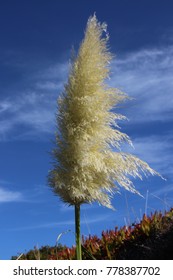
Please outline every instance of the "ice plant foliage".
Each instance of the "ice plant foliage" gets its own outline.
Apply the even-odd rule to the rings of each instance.
[[[128,99],[127,95],[115,88],[111,88],[106,82],[109,78],[110,64],[112,57],[108,47],[108,38],[109,40],[106,23],[100,24],[95,15],[89,18],[87,25],[84,39],[81,44],[77,55],[71,63],[70,71],[68,80],[64,87],[64,90],[58,100],[58,110],[56,118],[57,122],[56,145],[53,151],[54,164],[52,169],[49,174],[49,183],[55,193],[59,195],[63,202],[73,205],[80,205],[84,203],[91,203],[96,201],[101,204],[112,209],[111,200],[112,195],[122,187],[134,193],[138,193],[133,184],[130,178],[138,178],[142,179],[142,173],[146,175],[150,174],[155,175],[160,175],[148,166],[150,165],[131,154],[120,151],[121,142],[127,142],[131,145],[131,141],[128,136],[120,131],[117,121],[126,119],[123,115],[114,112],[118,104]]]

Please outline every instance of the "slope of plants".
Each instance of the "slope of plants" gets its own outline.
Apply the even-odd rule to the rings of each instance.
[[[172,248],[173,240],[173,208],[163,214],[160,212],[156,212],[148,216],[144,215],[140,223],[136,224],[136,223],[128,227],[125,226],[119,229],[117,227],[113,230],[102,231],[101,239],[95,235],[87,238],[82,237],[82,258],[86,260],[93,259],[101,260],[128,259],[126,260],[135,259],[173,259],[173,252]],[[75,253],[75,247],[69,248],[60,244],[57,246],[52,247],[48,246],[44,246],[39,249],[35,248],[26,253],[21,255],[20,259],[27,260],[39,259],[42,260],[72,260],[76,258]],[[18,259],[13,255],[12,260]]]

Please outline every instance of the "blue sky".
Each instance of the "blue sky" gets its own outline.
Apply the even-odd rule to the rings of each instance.
[[[14,1],[7,0],[0,3],[0,34],[1,38],[0,51],[0,180],[0,259],[8,259],[12,256],[33,248],[34,246],[55,245],[57,236],[68,229],[72,231],[61,237],[60,242],[70,246],[75,243],[74,234],[74,209],[63,204],[52,192],[47,184],[47,174],[51,167],[51,159],[49,153],[53,146],[55,127],[56,100],[66,81],[68,73],[68,66],[72,45],[77,50],[82,39],[88,17],[95,12],[99,21],[107,23],[110,36],[110,47],[115,56],[112,62],[110,85],[125,91],[133,99],[120,107],[119,111],[130,119],[121,123],[122,131],[128,134],[132,139],[135,149],[128,150],[149,163],[151,167],[161,173],[168,180],[164,181],[157,177],[149,177],[140,181],[134,181],[135,185],[145,198],[123,191],[120,195],[115,195],[112,202],[117,211],[109,210],[96,204],[83,206],[81,216],[81,230],[83,235],[96,234],[100,235],[102,230],[112,229],[116,226],[127,225],[140,219],[145,212],[149,213],[158,210],[168,210],[173,204],[173,161],[172,157],[173,127],[173,81],[172,77],[173,69],[173,19],[172,14],[173,4],[171,0],[159,1],[151,0],[139,1],[135,0],[79,1],[18,0]]]

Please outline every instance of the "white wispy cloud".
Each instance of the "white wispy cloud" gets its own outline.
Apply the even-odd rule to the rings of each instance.
[[[64,78],[67,77],[69,66],[69,62],[67,61],[62,62],[64,63],[56,63],[47,67],[44,69],[42,69],[35,74],[34,78],[38,81],[53,81],[55,82],[60,81],[64,81]]]
[[[164,194],[164,195],[170,195],[171,192],[172,194],[173,192],[173,184],[169,184],[171,185],[167,185],[166,188],[161,188],[157,190],[152,193],[153,196],[158,197]],[[173,196],[171,195],[171,197],[170,196],[168,197],[170,198],[172,198],[173,201]]]
[[[74,219],[69,220],[55,222],[42,223],[34,225],[20,227],[8,229],[8,230],[13,231],[29,230],[45,228],[51,228],[65,226],[70,226],[75,224]],[[90,218],[88,222],[87,223],[92,224],[98,223],[102,221],[104,221],[110,218],[110,215],[104,214],[106,215],[95,215],[95,217]],[[81,219],[81,225],[86,224],[86,222],[85,220]]]
[[[171,150],[173,149],[172,144],[172,136],[166,135],[168,136],[150,136],[146,137],[136,138],[133,143],[135,148],[134,152],[142,159],[146,160],[151,165],[161,173],[163,173],[167,176],[173,175],[173,160]]]
[[[11,110],[11,103],[7,100],[3,100],[0,104],[0,113],[2,113],[8,111],[10,108]]]
[[[52,90],[56,90],[56,91],[60,89],[61,88],[61,84],[51,81],[45,81],[47,82],[41,81],[43,82],[38,82],[36,83],[36,87],[37,89],[46,90],[50,90],[48,91]]]
[[[40,70],[32,74],[29,78],[27,76],[23,83],[28,84],[28,88],[24,90],[16,88],[9,88],[8,91],[7,97],[1,98],[0,103],[0,141],[7,141],[9,138],[9,134],[11,134],[10,140],[19,139],[24,139],[30,137],[36,138],[39,134],[51,133],[54,128],[55,123],[56,101],[59,94],[62,90],[67,74],[68,67],[66,62],[60,64],[56,64]],[[17,130],[19,126],[25,128],[19,132],[15,136],[15,130]]]
[[[41,133],[50,133],[53,127],[54,123],[54,114],[56,106],[56,98],[52,103],[53,95],[49,96],[43,93],[40,94],[36,92],[29,92],[22,95],[17,96],[8,101],[9,105],[5,107],[6,101],[1,101],[1,105],[4,109],[0,114],[1,115],[0,126],[0,141],[7,140],[10,133],[12,137],[11,140],[12,140],[26,134],[32,134],[36,137]],[[25,127],[24,131],[20,132],[15,136],[15,129],[17,130],[19,126]]]
[[[140,50],[136,52],[130,53],[123,57],[115,59],[112,64],[112,76],[110,81],[111,85],[119,88],[135,99],[126,105],[124,111],[128,113],[133,122],[139,122],[143,121],[147,122],[153,120],[163,120],[173,118],[172,114],[173,100],[173,81],[172,77],[173,69],[173,46],[172,46],[155,49],[148,49]]]
[[[23,196],[20,192],[8,190],[1,187],[0,188],[0,203],[8,202],[12,202],[21,201],[23,200]]]

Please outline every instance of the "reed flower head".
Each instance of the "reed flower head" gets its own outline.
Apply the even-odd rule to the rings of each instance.
[[[71,205],[79,205],[83,203],[90,203],[96,201],[105,206],[112,208],[110,197],[122,187],[135,193],[138,193],[129,177],[137,177],[141,179],[142,173],[156,175],[160,175],[148,166],[149,165],[135,156],[130,154],[121,152],[120,149],[121,143],[125,141],[132,145],[130,138],[125,134],[120,132],[117,121],[126,119],[123,115],[113,112],[118,104],[124,101],[128,98],[126,94],[115,88],[111,88],[106,84],[106,80],[109,76],[112,56],[109,51],[108,44],[109,37],[107,31],[107,25],[99,23],[95,15],[89,18],[87,25],[84,39],[80,46],[78,54],[72,61],[68,80],[64,87],[64,90],[58,100],[58,110],[56,118],[57,122],[56,145],[53,151],[54,165],[48,176],[49,184],[60,197],[63,201]]]

